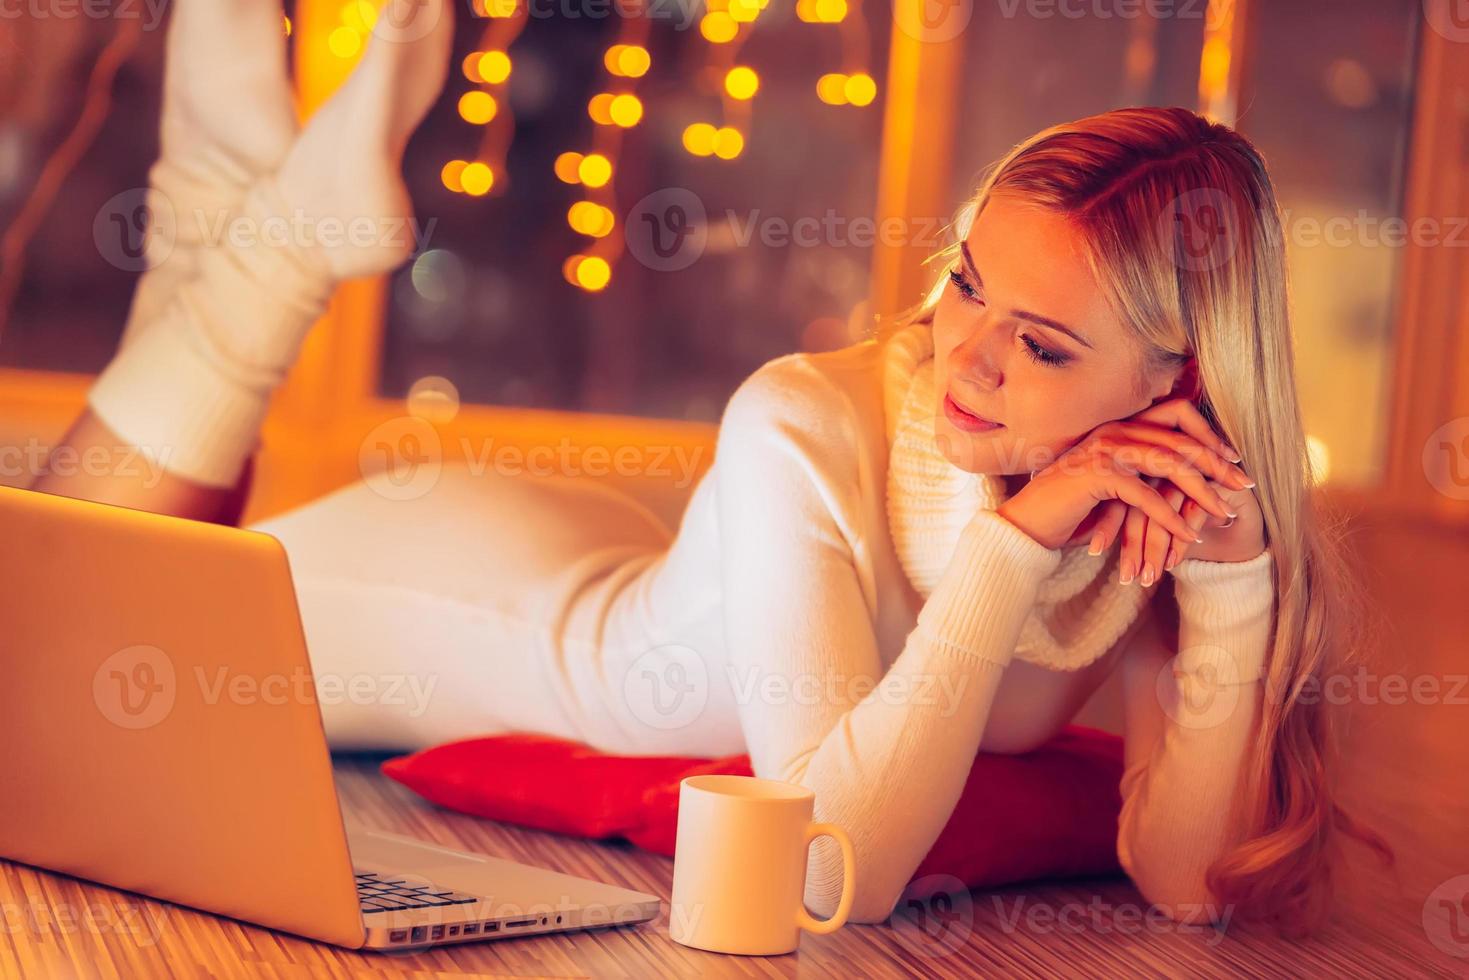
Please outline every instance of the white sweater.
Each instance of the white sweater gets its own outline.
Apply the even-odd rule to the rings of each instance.
[[[853,838],[859,871],[852,921],[883,921],[943,827],[964,786],[1000,684],[1040,590],[1062,562],[1062,551],[1042,546],[992,510],[978,510],[954,539],[933,528],[932,546],[953,551],[926,601],[915,590],[898,559],[884,502],[889,459],[880,345],[869,341],[831,352],[790,354],[767,362],[739,386],[724,411],[711,476],[698,487],[673,552],[688,551],[695,526],[717,524],[726,655],[733,670],[798,678],[881,678],[878,688],[822,683],[822,695],[796,707],[781,699],[746,698],[736,705],[755,775],[797,782],[815,791],[816,819],[841,824]],[[1273,622],[1274,589],[1269,550],[1249,562],[1221,563],[1186,560],[1173,569],[1179,612],[1179,655],[1171,672],[1150,605],[1122,640],[1111,664],[1123,664],[1125,766],[1118,856],[1144,897],[1177,919],[1214,921],[1229,913],[1213,908],[1202,873],[1231,838],[1229,804],[1234,800],[1243,757],[1258,719],[1261,675]],[[840,893],[841,862],[834,843],[821,839],[812,850],[805,901],[815,914],[830,914]],[[1182,695],[1203,692],[1200,680],[1232,667],[1237,672],[1212,700],[1194,707]],[[1058,685],[1078,676],[1056,670]]]

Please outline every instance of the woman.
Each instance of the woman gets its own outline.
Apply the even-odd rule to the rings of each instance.
[[[675,533],[631,496],[574,479],[446,472],[427,495],[392,501],[360,483],[261,525],[287,548],[317,677],[416,682],[421,697],[321,698],[334,745],[409,748],[493,731],[545,731],[620,753],[750,754],[756,774],[812,786],[819,818],[848,828],[860,863],[854,921],[884,920],[953,809],[976,751],[1025,752],[1052,737],[1114,670],[1121,671],[1126,741],[1119,857],[1143,895],[1182,922],[1261,917],[1295,933],[1320,923],[1338,829],[1383,847],[1332,801],[1333,733],[1323,705],[1296,700],[1301,681],[1338,667],[1346,652],[1343,563],[1315,511],[1293,372],[1278,212],[1262,159],[1242,136],[1181,109],[1125,109],[1054,127],[1023,141],[993,167],[957,221],[958,239],[930,296],[874,338],[831,353],[784,355],[760,367],[731,397],[721,421],[714,466],[695,487]],[[268,400],[337,280],[391,269],[404,255],[395,244],[213,242],[187,234],[182,216],[174,256],[143,276],[119,354],[99,378],[70,446],[140,445],[170,472],[150,490],[119,477],[46,476],[39,488],[188,516],[213,517],[239,482]],[[275,23],[247,0],[181,3],[170,28],[163,153],[152,180],[178,216],[219,210],[259,225],[304,210],[311,222],[407,214],[398,168],[403,145],[442,83],[448,54],[449,8],[430,2],[385,21],[356,72],[298,137],[291,126]],[[840,891],[840,859],[821,841],[812,852],[806,903],[829,914]],[[229,24],[229,58],[190,45]],[[190,83],[208,69],[218,87]]]

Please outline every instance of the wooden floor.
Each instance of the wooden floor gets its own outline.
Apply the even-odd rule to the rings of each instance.
[[[1343,797],[1388,836],[1399,852],[1399,868],[1385,875],[1360,850],[1341,889],[1337,919],[1319,939],[1293,944],[1266,934],[1153,924],[1141,914],[1147,908],[1125,878],[1072,880],[981,892],[899,915],[885,925],[847,927],[831,937],[804,936],[798,953],[768,959],[725,956],[686,949],[667,938],[668,916],[631,928],[489,942],[413,954],[368,954],[340,950],[0,861],[0,977],[230,977],[253,978],[498,976],[600,977],[698,976],[1078,976],[1177,977],[1276,976],[1469,977],[1469,693],[1464,590],[1469,543],[1429,528],[1367,527],[1358,536],[1392,627],[1382,663],[1351,698],[1353,719]],[[493,824],[437,810],[376,774],[374,758],[342,758],[337,769],[344,808],[366,824],[669,896],[672,861],[626,846],[587,842]],[[1378,683],[1387,674],[1436,678],[1437,694],[1398,704],[1394,686]]]

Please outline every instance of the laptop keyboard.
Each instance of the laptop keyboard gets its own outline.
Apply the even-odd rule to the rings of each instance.
[[[434,907],[471,904],[481,900],[475,896],[437,888],[430,885],[411,883],[404,879],[368,872],[355,875],[361,906],[361,911],[365,914],[389,911],[418,909]]]

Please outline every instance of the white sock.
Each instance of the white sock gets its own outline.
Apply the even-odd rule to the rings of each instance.
[[[398,265],[414,248],[404,226],[412,211],[400,172],[403,147],[435,99],[446,75],[453,26],[451,9],[445,0],[388,0],[357,70],[309,122],[287,152],[279,173],[254,180],[239,207],[233,235],[193,251],[196,275],[176,285],[160,307],[99,376],[88,397],[93,412],[118,435],[150,455],[164,469],[207,486],[233,486],[256,443],[271,393],[292,365],[307,331],[324,310],[334,284],[342,279],[382,273]],[[364,224],[375,231],[362,241],[350,233]]]
[[[197,272],[197,253],[222,215],[233,215],[250,183],[263,174],[276,172],[296,136],[295,109],[286,67],[286,42],[279,5],[258,0],[176,0],[167,31],[159,159],[149,170],[148,204],[155,218],[149,233],[163,239],[149,245],[162,259],[140,277],[120,343],[125,346],[160,315],[174,291]]]

